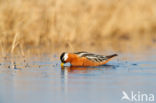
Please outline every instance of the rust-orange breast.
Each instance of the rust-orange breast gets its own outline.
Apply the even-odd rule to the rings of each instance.
[[[103,62],[94,62],[90,60],[89,60],[86,58],[84,58],[83,62],[83,66],[98,66],[106,64],[109,60],[110,62],[110,59],[107,60]]]
[[[107,60],[103,62],[94,62],[90,60],[86,59],[88,58],[83,57],[79,57],[74,59],[70,62],[72,66],[97,66],[106,64],[110,59]]]

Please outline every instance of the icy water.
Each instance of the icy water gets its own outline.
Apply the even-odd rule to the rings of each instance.
[[[14,58],[1,58],[0,63],[0,103],[134,103],[138,103],[142,95],[144,94],[143,101],[140,103],[156,103],[156,52],[153,50],[149,52],[139,53],[119,53],[119,56],[115,58],[106,65],[104,66],[91,68],[69,67],[61,68],[60,65],[59,57],[56,55],[37,57],[26,58],[26,59],[20,57]],[[127,94],[130,100],[120,100],[123,96],[123,92]],[[154,101],[149,101],[151,95],[155,96]],[[134,97],[131,97],[133,92]]]

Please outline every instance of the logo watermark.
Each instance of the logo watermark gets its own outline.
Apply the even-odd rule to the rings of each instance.
[[[126,100],[132,102],[153,102],[154,100],[154,94],[150,93],[149,94],[143,93],[139,91],[135,92],[133,91],[132,90],[129,94],[124,91],[122,91],[122,95],[123,95],[121,98],[122,101]]]

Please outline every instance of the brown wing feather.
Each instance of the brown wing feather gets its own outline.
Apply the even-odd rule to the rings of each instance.
[[[117,56],[117,54],[110,55],[106,56],[100,55],[95,54],[86,52],[77,52],[73,54],[76,54],[81,57],[85,57],[90,60],[94,62],[104,62],[109,59],[115,56]]]

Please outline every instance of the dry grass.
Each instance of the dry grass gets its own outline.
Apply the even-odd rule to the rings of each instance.
[[[57,51],[66,50],[70,51],[83,50],[113,50],[125,50],[129,51],[129,47],[135,49],[139,47],[149,47],[155,45],[156,39],[156,1],[154,0],[136,0],[45,0],[0,0],[0,39],[1,49],[0,47],[1,54],[16,53],[22,53],[23,56],[25,52],[32,53],[37,51],[39,54],[45,52]]]

